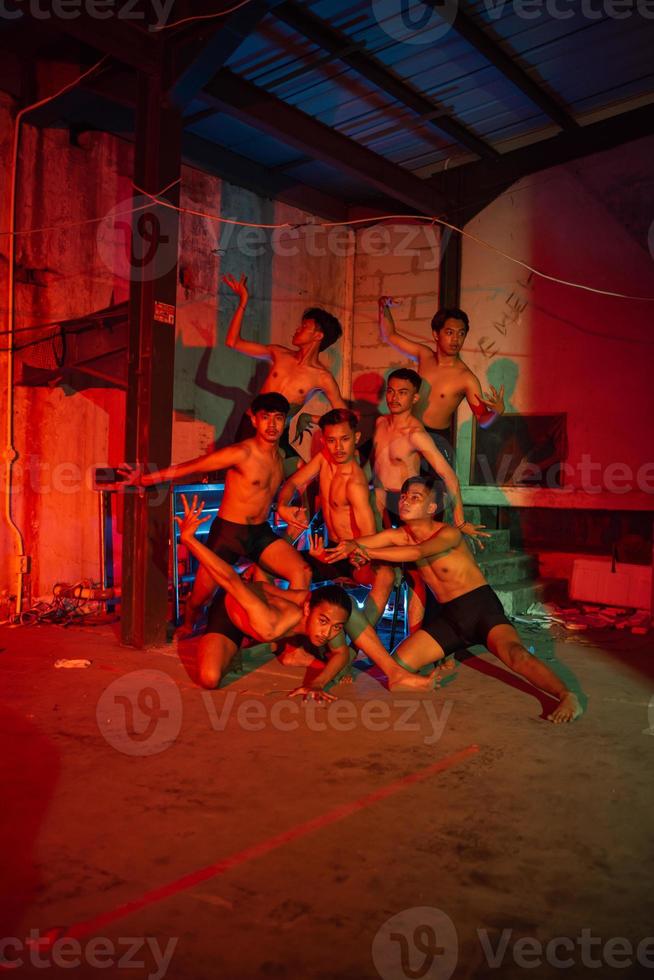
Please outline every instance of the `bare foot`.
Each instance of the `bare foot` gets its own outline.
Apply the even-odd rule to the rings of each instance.
[[[446,672],[450,672],[456,670],[456,664],[454,656],[450,656],[443,660],[439,667],[441,671]]]
[[[418,674],[412,674],[404,670],[401,674],[394,675],[393,678],[389,678],[389,682],[388,686],[390,691],[433,691],[435,679],[435,670],[425,676]]]
[[[583,710],[576,695],[569,691],[560,701],[558,707],[546,718],[555,724],[566,723],[576,720],[583,712]]]
[[[305,651],[297,648],[292,648],[282,651],[278,658],[281,663],[288,666],[293,666],[310,667],[316,663],[315,658]]]

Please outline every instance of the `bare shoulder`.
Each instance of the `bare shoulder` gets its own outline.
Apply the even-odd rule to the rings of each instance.
[[[445,523],[439,531],[428,543],[433,546],[435,550],[442,550],[446,548],[454,548],[460,544],[462,540],[462,534],[457,528]]]
[[[357,489],[363,489],[368,493],[368,480],[361,466],[357,464],[353,467],[352,473],[349,475],[347,483],[348,488]]]
[[[273,344],[269,344],[268,348],[273,358],[278,359],[289,357],[294,359],[294,351],[291,349],[281,345]]]

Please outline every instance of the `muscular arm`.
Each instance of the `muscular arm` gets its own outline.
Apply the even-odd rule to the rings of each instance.
[[[282,508],[288,506],[291,502],[296,492],[302,492],[319,475],[324,458],[322,453],[317,453],[309,462],[299,467],[285,482],[282,486],[278,496],[278,511]]]
[[[413,544],[405,544],[391,547],[365,548],[368,557],[374,560],[383,560],[396,563],[403,562],[414,562],[425,558],[434,557],[451,550],[459,544],[462,538],[461,532],[452,527],[446,527],[439,534],[425,542]]]
[[[321,383],[322,390],[330,403],[332,409],[343,408],[347,407],[342,397],[339,386],[331,372],[325,370]]]
[[[418,360],[425,355],[432,356],[431,350],[425,345],[411,340],[403,336],[396,331],[393,317],[390,308],[387,306],[380,307],[379,314],[379,332],[381,340],[390,344],[413,359]]]
[[[150,486],[170,480],[175,480],[190,475],[214,471],[237,465],[245,460],[250,452],[243,443],[238,443],[202,457],[179,464],[174,464],[164,469],[143,475],[139,481],[142,486]]]
[[[441,477],[453,501],[454,522],[458,525],[465,521],[459,482],[456,474],[443,455],[436,447],[432,439],[424,430],[419,429],[413,431],[410,435],[411,444],[425,459],[436,473]]]
[[[257,342],[244,340],[240,335],[241,326],[247,303],[247,298],[245,301],[241,300],[230,322],[227,333],[225,342],[227,347],[237,350],[243,353],[256,358],[271,360],[272,354],[269,345],[262,344]]]

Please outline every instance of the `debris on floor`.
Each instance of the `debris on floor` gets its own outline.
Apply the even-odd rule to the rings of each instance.
[[[92,662],[86,659],[58,659],[54,664],[55,668],[73,669],[78,668],[86,668],[90,667]]]
[[[610,629],[627,630],[636,635],[646,635],[651,628],[651,615],[648,611],[616,606],[608,606],[571,601],[564,606],[553,602],[535,602],[530,605],[525,613],[513,615],[512,620],[524,629],[539,630],[549,630],[556,626],[560,626],[566,631],[574,633],[584,632],[589,629]]]

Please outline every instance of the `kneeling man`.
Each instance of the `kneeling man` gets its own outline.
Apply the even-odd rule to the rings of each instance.
[[[501,602],[486,580],[468,548],[461,531],[451,526],[434,520],[437,504],[433,481],[428,477],[416,476],[404,481],[399,499],[400,527],[341,544],[331,553],[330,561],[349,555],[364,561],[414,562],[418,574],[440,603],[437,610],[423,622],[422,627],[401,643],[395,652],[397,663],[409,670],[418,670],[425,665],[434,663],[454,652],[476,644],[483,644],[507,666],[560,702],[548,719],[556,723],[572,721],[583,712],[578,699],[548,667],[525,649],[518,634],[505,615]]]

